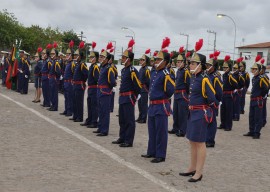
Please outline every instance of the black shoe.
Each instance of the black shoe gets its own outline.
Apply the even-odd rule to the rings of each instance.
[[[105,133],[100,133],[95,136],[102,136],[100,137],[104,136],[107,136],[109,134]]]
[[[224,128],[221,124],[218,128],[217,126],[217,129],[224,129]]]
[[[202,180],[203,175],[202,175],[197,179],[191,178],[187,181],[190,182],[197,182]]]
[[[72,116],[72,114],[65,114],[66,117]]]
[[[74,122],[83,122],[83,120],[81,119],[78,119],[74,120]]]
[[[59,110],[52,108],[47,109],[50,111],[57,111]]]
[[[241,111],[240,114],[244,114],[245,112],[246,111]]]
[[[206,143],[206,147],[209,148],[214,148],[215,146],[215,144],[210,143]]]
[[[86,127],[88,128],[97,128],[97,125],[91,124]]]
[[[94,131],[92,132],[94,133],[100,133],[100,131],[98,130]]]
[[[251,138],[256,139],[260,139],[260,135],[255,135]]]
[[[176,134],[177,132],[176,131],[172,129],[173,130],[169,130],[168,133],[171,134]]]
[[[49,108],[46,109],[48,110],[53,109],[51,108],[53,107],[49,107]]]
[[[154,158],[154,156],[146,154],[142,154],[144,155],[141,155],[141,157],[148,158]]]
[[[73,120],[74,122],[75,118],[71,117],[73,118],[69,118],[69,120]]]
[[[137,123],[144,124],[146,123],[146,120],[141,120],[137,121]]]
[[[180,172],[179,175],[182,176],[194,176],[196,172],[197,171],[193,171],[191,172]]]
[[[156,163],[165,162],[165,158],[156,158],[152,160],[151,159],[151,163]]]
[[[66,112],[62,112],[62,113],[59,114],[61,115],[66,115],[67,113]]]
[[[88,123],[84,122],[84,123],[79,124],[82,126],[88,126]]]
[[[252,137],[254,136],[254,134],[250,132],[249,132],[245,134],[243,134],[243,136],[247,136]]]
[[[234,118],[233,121],[239,121],[239,118]]]
[[[183,133],[178,132],[177,134],[176,132],[176,136],[181,137],[185,137],[185,134]]]
[[[225,131],[231,131],[232,129],[227,128],[225,129],[223,130]]]
[[[112,141],[112,144],[121,144],[125,142],[119,138],[120,139],[115,140],[117,141]]]
[[[128,143],[122,143],[118,146],[121,147],[133,147],[133,145]]]

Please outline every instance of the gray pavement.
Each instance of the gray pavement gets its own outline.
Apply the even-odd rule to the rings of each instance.
[[[233,130],[229,133],[218,129],[215,148],[207,150],[207,157],[203,180],[197,184],[187,182],[187,178],[178,176],[179,171],[185,171],[189,162],[189,147],[187,139],[170,135],[166,162],[158,164],[152,164],[149,160],[141,158],[141,154],[146,152],[148,136],[146,124],[137,124],[134,147],[125,149],[112,145],[111,141],[117,139],[119,129],[117,113],[118,107],[117,103],[118,93],[115,98],[115,109],[111,116],[111,124],[109,136],[100,138],[95,136],[93,129],[82,128],[78,123],[70,122],[67,118],[58,114],[63,111],[64,96],[59,94],[59,112],[49,112],[37,104],[31,102],[34,96],[33,84],[30,84],[29,95],[22,95],[4,88],[0,87],[0,192],[7,192],[11,191],[22,192],[89,191],[185,191],[189,192],[200,191],[270,191],[270,163],[270,128],[269,123],[262,131],[262,135],[260,141],[241,136],[248,131],[248,104],[249,96],[247,96],[246,114],[241,116],[240,122],[234,122]],[[168,124],[172,127],[172,116]]]

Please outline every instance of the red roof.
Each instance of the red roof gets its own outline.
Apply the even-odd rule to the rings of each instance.
[[[270,42],[263,42],[265,43],[260,43],[248,45],[236,47],[239,48],[270,48]]]

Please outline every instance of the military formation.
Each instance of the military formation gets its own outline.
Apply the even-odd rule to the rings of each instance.
[[[210,148],[215,146],[215,138],[217,130],[231,131],[233,127],[233,121],[240,121],[240,114],[244,114],[245,100],[248,88],[252,82],[249,113],[249,131],[243,135],[259,140],[261,130],[266,124],[266,105],[269,88],[269,80],[265,72],[264,59],[258,56],[250,70],[254,76],[251,81],[242,57],[237,59],[235,63],[230,61],[230,56],[225,56],[222,66],[223,74],[219,73],[218,57],[221,53],[217,51],[209,55],[209,59],[199,52],[203,44],[202,38],[197,42],[192,52],[186,50],[180,46],[176,59],[167,51],[171,40],[167,37],[163,40],[160,51],[156,51],[150,56],[151,50],[147,49],[139,61],[140,67],[139,72],[133,65],[134,56],[133,47],[135,43],[132,39],[120,58],[123,68],[121,72],[120,85],[117,85],[118,79],[118,70],[114,62],[114,47],[110,41],[106,47],[99,52],[95,50],[96,43],[92,41],[92,50],[87,54],[83,40],[77,47],[71,40],[65,54],[59,53],[57,43],[49,44],[43,49],[39,47],[35,56],[36,65],[34,69],[35,95],[34,102],[39,104],[42,93],[43,99],[41,106],[51,111],[58,111],[58,92],[64,92],[64,111],[59,114],[69,117],[70,121],[81,122],[81,126],[95,129],[96,136],[101,137],[108,136],[110,128],[110,114],[114,109],[115,89],[119,86],[119,109],[118,113],[119,121],[119,137],[111,143],[123,147],[133,147],[137,123],[148,125],[148,146],[145,154],[140,155],[154,163],[159,163],[165,161],[167,152],[168,134],[173,134],[179,137],[185,137],[189,140],[191,148],[191,158],[189,167],[185,171],[180,173],[181,176],[193,176],[187,181],[192,182],[201,181],[203,174],[203,169],[206,156],[206,147]],[[16,91],[27,95],[30,72],[30,62],[25,53],[21,49],[19,58]],[[2,84],[4,87],[11,60],[8,53],[4,53],[2,64]],[[84,101],[85,91],[87,91],[87,118],[84,117]],[[168,118],[172,113],[173,119],[173,128],[168,128]],[[135,107],[137,103],[140,115],[135,119]],[[217,126],[217,118],[219,114],[221,124]],[[176,71],[171,67],[176,64]],[[85,62],[91,63],[89,68]]]

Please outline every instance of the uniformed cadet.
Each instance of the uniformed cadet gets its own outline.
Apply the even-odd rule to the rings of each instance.
[[[114,63],[114,55],[112,53],[114,50],[114,48],[109,51],[111,55],[111,58],[108,63],[109,63],[109,64],[112,68],[114,70],[115,76],[115,80],[117,80],[118,76],[118,71],[116,65]],[[116,87],[113,87],[111,100],[110,107],[110,112],[113,112],[114,108],[114,102]]]
[[[41,92],[42,94],[41,89],[41,71],[43,63],[41,52],[42,52],[42,47],[38,47],[37,51],[35,55],[35,60],[37,63],[34,68],[34,85],[36,89],[35,92],[35,98],[32,102],[36,103],[40,102]]]
[[[268,86],[268,90],[266,95],[263,98],[263,115],[262,113],[263,118],[262,123],[262,127],[266,127],[265,126],[267,122],[267,102],[268,92],[270,88],[270,86]],[[266,70],[266,66],[264,65],[264,61],[266,60],[262,59],[261,58],[261,62],[260,60],[262,66],[261,71],[260,73],[263,78],[264,78],[267,83],[270,83],[269,81],[269,77],[268,76],[265,72]]]
[[[226,131],[231,131],[232,127],[233,111],[233,94],[235,89],[237,89],[238,84],[236,79],[234,78],[230,72],[231,70],[231,65],[229,62],[230,58],[231,57],[227,55],[224,60],[223,67],[224,74],[222,75],[223,85],[223,93],[222,98],[221,111],[220,115],[221,123],[219,127],[217,128],[222,129],[223,129]]]
[[[119,124],[120,128],[119,135],[119,139],[111,143],[116,144],[120,144],[119,147],[132,147],[134,139],[135,131],[135,106],[136,100],[142,88],[141,83],[138,77],[138,71],[132,65],[134,57],[134,53],[132,52],[132,48],[135,43],[133,39],[128,43],[128,49],[125,50],[122,56],[121,61],[124,67],[121,71],[121,82],[119,90]]]
[[[49,79],[48,77],[50,68],[52,64],[50,57],[50,50],[52,47],[51,43],[46,46],[46,49],[43,49],[42,53],[43,65],[41,70],[42,88],[43,97],[44,99],[43,104],[41,104],[41,106],[46,107],[50,107],[50,94]]]
[[[207,73],[210,80],[212,84],[216,94],[215,95],[217,101],[220,102],[221,102],[222,99],[223,85],[221,78],[221,74],[216,70],[218,70],[218,66],[217,57],[218,57],[220,53],[219,51],[216,51],[212,54],[210,54],[210,61],[209,59],[206,63]],[[211,107],[214,114],[213,113],[213,118],[211,124],[210,122],[207,131],[206,147],[214,147],[215,145],[215,139],[217,128],[217,123],[216,118],[218,115],[218,107],[212,106]]]
[[[147,50],[146,50],[144,55],[140,59],[140,65],[141,67],[139,71],[139,79],[142,84],[142,87],[140,95],[141,96],[138,101],[139,116],[137,120],[135,121],[138,123],[146,123],[147,118],[148,102],[148,96],[150,80],[150,71],[147,66],[148,65],[150,64],[150,58],[146,55],[150,53],[150,49],[149,49]]]
[[[64,93],[64,80],[63,78],[65,69],[64,58],[64,54],[61,52],[59,52],[59,57],[58,61],[60,66],[61,71],[61,75],[59,79],[59,84],[58,89],[59,93],[65,94]]]
[[[108,62],[111,58],[111,54],[107,51],[109,50],[113,47],[111,42],[109,42],[107,46],[107,50],[102,50],[99,57],[100,69],[100,73],[98,81],[98,88],[97,92],[98,102],[98,119],[99,117],[98,125],[98,129],[93,133],[98,133],[97,136],[107,136],[109,132],[110,116],[110,104],[113,86],[114,88],[116,85],[115,75],[114,71],[108,63]]]
[[[171,110],[169,100],[172,96],[174,92],[175,82],[172,80],[170,75],[165,66],[170,62],[170,54],[164,49],[170,45],[170,39],[166,37],[163,41],[161,51],[159,51],[156,57],[155,66],[156,71],[151,74],[150,86],[149,93],[150,103],[148,111],[148,130],[149,136],[147,154],[141,156],[145,158],[155,158],[150,162],[155,163],[159,163],[165,161],[166,157],[167,146],[168,138],[168,117],[171,113]]]
[[[26,77],[23,77],[23,73],[22,69],[24,60],[24,50],[19,50],[19,56],[20,58],[18,62],[18,72],[17,77],[18,75],[17,82],[18,80],[17,85],[17,92],[21,93],[22,91],[23,83],[23,79]]]
[[[237,58],[237,63],[234,64],[233,69],[233,76],[237,81],[237,87],[234,92],[233,97],[233,121],[239,121],[240,117],[240,99],[242,91],[245,85],[245,79],[239,71],[240,68],[239,65],[242,62],[243,58],[239,58],[238,60]]]
[[[100,70],[98,64],[97,64],[99,56],[99,53],[96,51],[94,51],[95,46],[96,48],[96,44],[94,41],[92,44],[92,50],[90,53],[89,57],[89,61],[91,64],[89,68],[88,75],[88,93],[87,102],[88,116],[87,118],[83,124],[80,125],[85,126],[86,126],[89,128],[97,128],[98,120],[98,112],[97,114],[98,108],[98,101],[97,96],[98,82]]]
[[[56,41],[53,45],[54,48],[51,50],[50,55],[52,62],[52,64],[50,68],[48,77],[49,77],[50,96],[50,101],[51,105],[49,109],[47,110],[52,111],[58,111],[58,91],[59,79],[61,75],[61,68],[59,62],[57,58],[58,56],[57,44]]]
[[[209,125],[212,121],[213,115],[212,106],[218,106],[219,104],[215,97],[215,91],[208,76],[204,71],[206,68],[206,57],[203,55],[196,52],[203,46],[203,41],[201,38],[196,44],[194,52],[190,61],[190,71],[192,75],[190,82],[190,91],[189,100],[190,98],[189,107],[190,113],[188,119],[186,136],[190,143],[191,149],[191,158],[189,167],[186,172],[180,173],[181,176],[194,176],[187,181],[192,182],[196,182],[202,180],[203,173],[202,173],[206,156],[206,144],[205,146],[207,130]]]
[[[166,67],[166,68],[169,72],[171,76],[171,77],[175,82],[175,77],[176,75],[174,70],[172,66],[174,54],[172,51],[170,54],[170,61]]]
[[[73,50],[74,45],[74,41],[72,39],[69,43],[69,47],[66,52],[66,62],[64,74],[63,78],[64,84],[64,99],[65,99],[64,103],[65,108],[63,113],[59,113],[62,115],[68,116],[72,116],[74,107],[73,104],[73,97],[74,93],[73,92],[73,88],[72,81],[75,68],[74,53],[74,48]]]
[[[243,135],[245,136],[249,136],[253,138],[254,139],[259,139],[261,134],[260,132],[263,125],[263,97],[268,93],[269,81],[268,83],[264,77],[260,75],[260,73],[262,66],[258,61],[262,58],[259,56],[257,56],[254,64],[251,68],[251,70],[254,76],[252,79],[252,86],[250,102],[249,119],[249,132]]]
[[[173,126],[172,130],[168,131],[169,134],[175,134],[179,137],[184,137],[186,133],[186,132],[188,113],[189,112],[188,107],[189,100],[188,98],[190,82],[190,76],[191,76],[189,71],[185,66],[185,64],[184,47],[180,47],[176,65],[177,66],[176,79],[175,83],[176,83],[174,95],[173,112]]]
[[[8,56],[8,52],[4,52],[4,57],[3,55],[4,59],[2,65],[2,86],[5,86],[6,82],[7,75],[8,71],[9,63]]]
[[[239,65],[240,67],[240,72],[242,76],[245,80],[245,84],[241,91],[240,98],[240,114],[244,114],[245,112],[244,110],[245,106],[245,102],[246,94],[250,84],[250,77],[248,72],[246,72],[246,63],[242,61],[242,63],[241,61]]]
[[[31,68],[30,64],[29,55],[31,55],[26,52],[24,52],[24,58],[22,64],[22,69],[21,67],[22,72],[21,76],[22,84],[21,94],[28,94],[28,88],[30,73],[30,68]]]
[[[73,104],[74,108],[73,109],[73,117],[69,119],[75,122],[83,122],[84,100],[84,94],[86,86],[85,82],[86,82],[88,75],[88,69],[86,63],[85,65],[86,53],[85,47],[83,41],[81,41],[78,48],[75,52],[74,54],[74,58],[77,62],[77,63],[75,67],[73,78],[73,91],[74,95]]]

